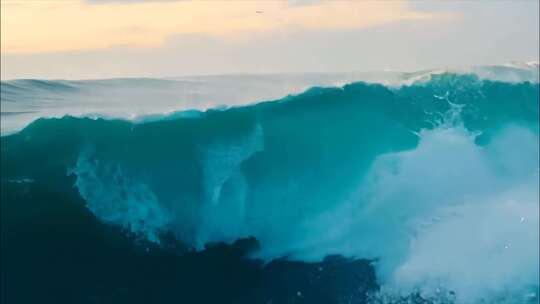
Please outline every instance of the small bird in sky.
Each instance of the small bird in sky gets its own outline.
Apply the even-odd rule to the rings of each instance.
[[[261,14],[265,12],[264,11],[258,10],[256,12],[257,14]]]

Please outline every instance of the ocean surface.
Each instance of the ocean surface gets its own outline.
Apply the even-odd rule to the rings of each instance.
[[[539,100],[538,62],[497,66],[472,67],[404,73],[389,71],[367,73],[203,76],[168,79],[44,80],[10,80],[1,82],[1,303],[466,303],[537,303],[539,298]]]

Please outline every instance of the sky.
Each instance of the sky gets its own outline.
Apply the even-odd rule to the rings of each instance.
[[[482,1],[331,1],[309,0],[270,1],[106,0],[1,0],[1,76],[3,80],[19,78],[68,79],[86,79],[124,77],[170,77],[192,75],[327,72],[344,72],[392,70],[408,71],[451,66],[499,64],[515,61],[537,61],[539,56],[539,0],[503,1],[490,0]]]

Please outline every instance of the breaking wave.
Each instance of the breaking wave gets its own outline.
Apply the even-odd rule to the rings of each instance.
[[[414,294],[433,301],[453,301],[458,303],[503,302],[533,302],[538,300],[539,194],[539,84],[529,82],[514,83],[484,80],[472,75],[439,74],[424,82],[392,88],[377,84],[355,83],[336,88],[313,88],[301,94],[273,101],[238,107],[192,112],[137,122],[69,117],[37,120],[18,133],[2,137],[2,179],[49,179],[61,173],[75,176],[75,186],[91,212],[104,223],[121,227],[127,232],[149,243],[160,244],[165,235],[172,235],[188,247],[201,250],[205,244],[254,236],[262,246],[253,256],[270,260],[280,257],[306,261],[318,261],[333,254],[373,260],[382,291],[371,299],[374,303],[397,302]]]

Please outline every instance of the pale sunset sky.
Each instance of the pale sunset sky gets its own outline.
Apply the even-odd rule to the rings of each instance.
[[[16,78],[77,79],[123,77],[170,77],[188,75],[239,73],[342,72],[392,69],[408,71],[445,66],[498,64],[514,61],[539,60],[539,0],[505,1],[325,1],[312,0],[268,1],[106,0],[1,0],[1,75],[3,80]]]

